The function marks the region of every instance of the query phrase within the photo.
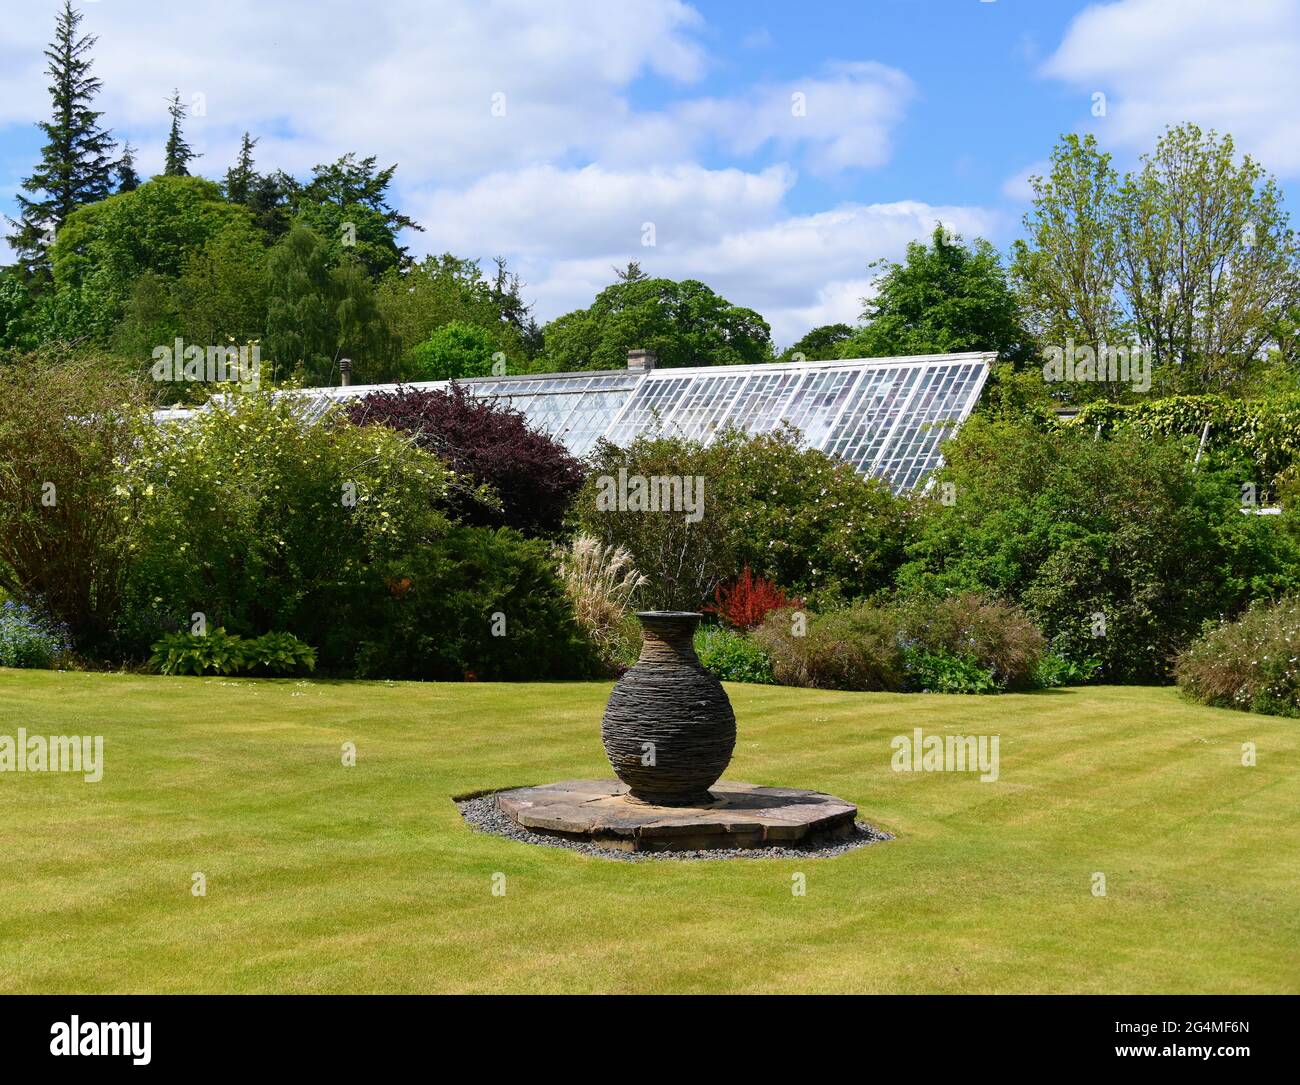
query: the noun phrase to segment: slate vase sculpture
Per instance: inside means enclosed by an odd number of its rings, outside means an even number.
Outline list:
[[[655,805],[678,806],[705,804],[713,801],[708,791],[726,769],[734,749],[736,733],[734,713],[721,683],[702,667],[693,647],[694,632],[702,615],[695,612],[652,611],[636,613],[643,630],[643,647],[639,660],[616,685],[607,704],[601,730],[605,752],[618,778],[629,786],[629,799]]]

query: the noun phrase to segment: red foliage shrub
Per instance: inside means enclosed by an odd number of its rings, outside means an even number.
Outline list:
[[[719,585],[715,590],[715,605],[705,609],[717,614],[728,624],[738,629],[747,630],[760,626],[771,611],[792,607],[799,608],[803,606],[802,600],[788,598],[785,591],[769,580],[754,577],[747,563],[740,576],[731,586]]]
[[[355,424],[380,424],[411,435],[419,446],[442,457],[458,474],[491,486],[501,499],[501,510],[488,509],[478,502],[462,501],[453,511],[463,522],[488,527],[508,526],[529,534],[549,535],[558,531],[569,504],[583,481],[583,465],[553,438],[530,427],[521,413],[492,400],[473,397],[455,383],[446,391],[424,391],[402,388],[393,393],[373,393],[346,406],[347,417]]]

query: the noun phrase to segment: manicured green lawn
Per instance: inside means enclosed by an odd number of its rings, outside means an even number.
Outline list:
[[[485,991],[1237,992],[1300,991],[1300,722],[1189,706],[1171,689],[1099,688],[991,698],[849,694],[732,685],[741,734],[730,778],[827,790],[858,803],[864,817],[898,839],[830,859],[617,863],[478,834],[462,824],[452,794],[608,773],[597,734],[608,684],[441,685],[189,679],[0,671],[0,734],[104,734],[106,769],[98,785],[60,774],[0,774],[0,991]],[[919,725],[937,733],[1001,734],[1001,780],[982,784],[973,775],[892,772],[890,738]],[[1242,742],[1256,743],[1258,766],[1241,766]],[[357,767],[340,764],[344,741],[358,745]],[[791,895],[793,872],[806,874],[807,896]],[[191,894],[192,873],[206,875],[207,897]],[[1105,873],[1107,895],[1093,896],[1093,872]],[[506,874],[506,895],[491,894],[495,872]]]

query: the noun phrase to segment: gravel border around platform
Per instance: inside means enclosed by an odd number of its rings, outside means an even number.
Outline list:
[[[873,844],[894,839],[893,835],[859,821],[855,823],[853,836],[801,845],[688,851],[634,852],[600,847],[593,843],[529,830],[521,826],[500,811],[496,805],[495,792],[462,800],[453,800],[466,822],[475,830],[533,845],[566,849],[597,858],[634,862],[645,861],[696,861],[732,859],[764,859],[829,858]]]

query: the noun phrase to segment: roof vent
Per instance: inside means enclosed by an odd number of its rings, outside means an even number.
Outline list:
[[[643,349],[630,349],[627,356],[627,367],[630,372],[646,372],[655,368],[657,358],[654,351]]]

